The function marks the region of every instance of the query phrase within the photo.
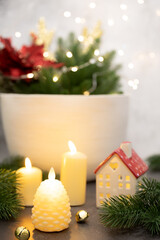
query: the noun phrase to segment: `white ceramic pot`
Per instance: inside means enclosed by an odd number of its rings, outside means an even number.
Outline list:
[[[89,96],[77,95],[40,95],[10,94],[1,94],[1,105],[3,126],[6,140],[10,154],[13,155],[20,155],[30,157],[32,164],[48,171],[52,165],[55,169],[56,173],[60,173],[61,158],[63,153],[68,150],[68,140],[72,140],[75,144],[78,150],[86,154],[88,158],[88,180],[94,179],[94,170],[100,162],[104,160],[115,148],[119,147],[120,143],[126,140],[126,133],[128,117],[129,97],[125,95],[93,95]]]

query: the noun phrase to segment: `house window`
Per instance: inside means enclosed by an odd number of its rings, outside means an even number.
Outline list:
[[[99,182],[99,186],[102,187],[103,187],[103,182]]]
[[[107,198],[110,198],[110,194],[108,192],[106,195]]]
[[[103,200],[100,200],[100,204],[103,204]]]
[[[121,174],[120,176],[119,174],[118,179],[119,180],[121,181],[123,179]]]
[[[103,175],[101,174],[99,174],[99,179],[102,179],[103,177]]]
[[[110,182],[107,182],[106,185],[107,188],[111,187],[110,186]]]
[[[118,163],[114,162],[111,162],[109,165],[112,169],[113,170],[115,171],[118,167]]]
[[[99,195],[100,198],[103,198],[104,196],[103,192],[102,194],[101,192]]]
[[[130,176],[126,176],[126,181],[130,181]]]
[[[119,188],[122,189],[123,187],[123,183],[119,182],[121,183],[118,183]]]
[[[126,189],[129,190],[130,188],[130,183],[126,183]]]
[[[106,176],[106,180],[110,180],[110,175],[107,174]]]

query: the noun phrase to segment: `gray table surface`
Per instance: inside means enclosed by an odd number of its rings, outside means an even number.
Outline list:
[[[128,231],[117,231],[109,229],[104,228],[99,221],[98,212],[95,201],[95,182],[87,183],[87,189],[86,204],[82,206],[76,207],[72,207],[71,212],[72,210],[72,220],[68,229],[58,233],[46,233],[35,230],[32,224],[31,219],[31,208],[26,208],[22,211],[20,215],[16,220],[8,221],[0,221],[0,240],[15,240],[14,233],[15,229],[19,226],[23,226],[27,227],[30,231],[31,235],[30,240],[53,240],[51,239],[58,240],[86,240],[90,239],[95,240],[119,240],[126,239],[133,240],[137,239],[139,240],[160,239],[159,236],[153,237],[140,228],[135,229]],[[90,215],[86,223],[80,224],[76,223],[75,216],[76,212],[81,209],[84,209],[89,212]],[[160,180],[160,173],[154,174],[149,173],[150,177],[153,177]]]

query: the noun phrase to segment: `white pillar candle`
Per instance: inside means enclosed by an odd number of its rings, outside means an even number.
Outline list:
[[[86,155],[80,152],[77,152],[76,148],[73,142],[69,141],[68,143],[70,150],[70,152],[68,152],[64,153],[62,161],[61,170],[61,180],[69,196],[71,206],[82,205],[85,203],[86,187],[86,177],[87,163],[87,159]]]
[[[42,182],[36,192],[34,199],[34,206],[32,209],[32,222],[36,229],[46,232],[62,231],[68,227],[71,220],[71,214],[70,209],[69,198],[66,191],[64,187],[60,181],[55,179],[55,173],[52,167],[49,173],[49,179],[46,180]]]
[[[26,206],[33,206],[33,199],[36,192],[37,188],[40,184],[42,180],[42,172],[39,168],[33,167],[32,168],[31,162],[29,158],[26,158],[25,161],[25,167],[18,169],[17,172],[20,176],[20,181],[19,179],[20,185],[20,189],[19,189],[21,196],[22,194],[23,200],[23,204]]]

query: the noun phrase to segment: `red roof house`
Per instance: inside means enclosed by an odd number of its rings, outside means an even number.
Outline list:
[[[121,194],[130,195],[135,193],[137,180],[140,177],[144,174],[145,174],[148,169],[148,167],[145,162],[141,159],[132,147],[130,142],[123,142],[120,147],[120,148],[117,149],[112,153],[95,169],[96,179],[96,203],[98,208],[105,198],[108,198],[114,195],[119,195]]]

